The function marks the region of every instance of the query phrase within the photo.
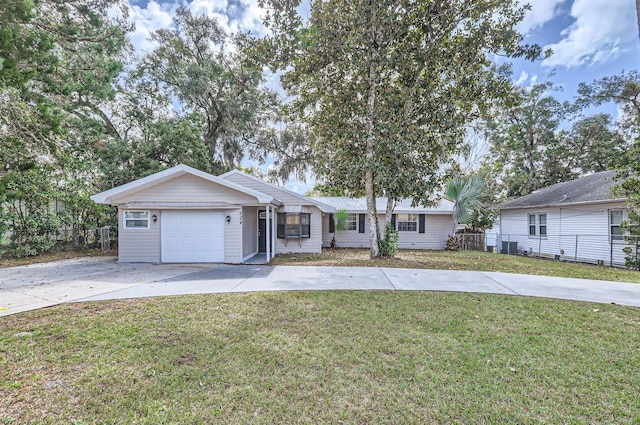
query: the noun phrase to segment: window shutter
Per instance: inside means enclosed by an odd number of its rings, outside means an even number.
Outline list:
[[[396,229],[396,214],[392,214],[391,221],[392,226],[395,231]]]
[[[425,214],[419,214],[419,233],[425,233]]]
[[[277,238],[285,238],[286,217],[286,213],[278,213],[277,218]]]
[[[329,233],[335,233],[335,229],[334,216],[333,214],[329,214]]]
[[[359,233],[365,233],[365,214],[359,214],[359,224],[358,229]]]

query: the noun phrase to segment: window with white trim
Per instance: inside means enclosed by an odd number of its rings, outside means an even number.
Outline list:
[[[624,219],[624,214],[623,210],[609,210],[609,230],[611,241],[623,241],[623,235],[621,225]]]
[[[529,232],[529,236],[534,236],[547,237],[547,214],[545,213],[543,214],[529,214],[528,217]]]
[[[345,230],[352,231],[357,231],[358,229],[358,218],[359,220],[358,214],[353,213],[349,213],[346,220],[345,225]]]
[[[417,231],[418,214],[397,214],[396,221],[397,231]]]
[[[277,218],[277,238],[310,238],[310,213],[278,213]]]
[[[124,228],[129,229],[149,229],[150,217],[149,211],[124,211]]]

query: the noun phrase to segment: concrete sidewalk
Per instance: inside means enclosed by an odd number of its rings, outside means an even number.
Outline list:
[[[504,273],[385,268],[241,265],[190,264],[186,265],[117,264],[114,258],[101,258],[78,259],[0,269],[0,316],[31,310],[66,302],[70,302],[208,293],[297,290],[418,290],[490,293],[555,298],[627,305],[640,307],[640,284],[512,274]]]

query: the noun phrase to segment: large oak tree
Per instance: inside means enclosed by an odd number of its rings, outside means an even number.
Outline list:
[[[366,194],[369,221],[371,256],[378,256],[379,227],[377,221],[376,196],[386,196],[391,200],[386,213],[392,210],[394,201],[410,196],[423,205],[433,201],[432,192],[441,185],[441,167],[450,157],[463,138],[465,126],[495,99],[504,96],[508,84],[504,73],[499,72],[493,61],[496,55],[534,59],[542,54],[539,46],[522,45],[523,38],[515,28],[527,9],[516,1],[502,0],[359,1],[319,0],[310,2],[310,18],[305,22],[296,11],[300,1],[265,0],[268,12],[265,22],[272,34],[262,42],[262,52],[274,69],[284,69],[282,85],[294,98],[291,107],[309,127],[311,148],[314,154],[314,168],[329,184]]]

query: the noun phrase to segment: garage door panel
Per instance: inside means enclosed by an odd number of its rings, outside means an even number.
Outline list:
[[[165,211],[162,215],[162,262],[224,262],[224,216],[223,212],[201,211]]]

